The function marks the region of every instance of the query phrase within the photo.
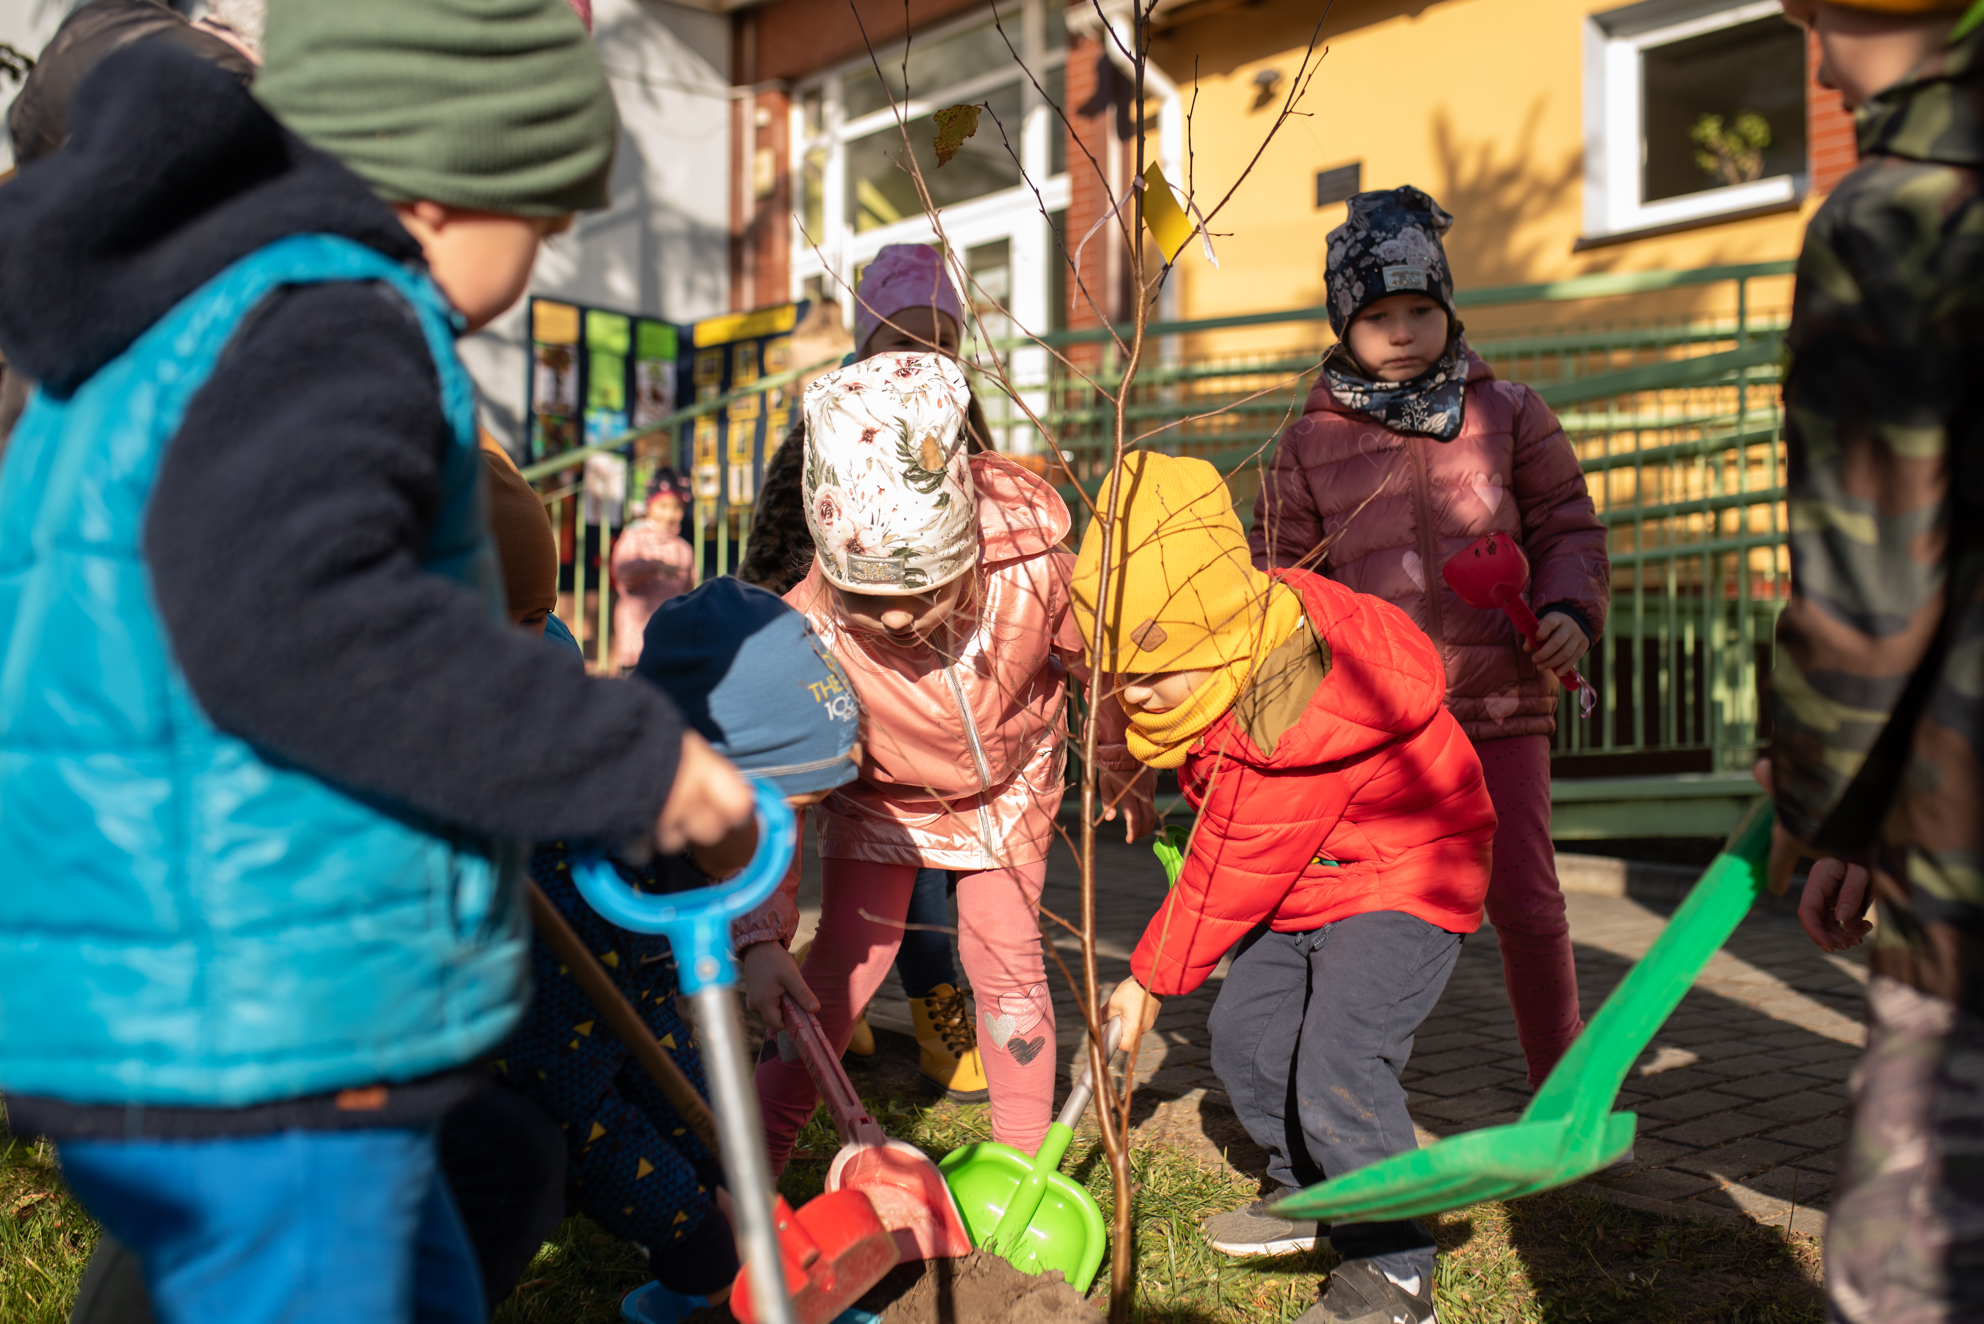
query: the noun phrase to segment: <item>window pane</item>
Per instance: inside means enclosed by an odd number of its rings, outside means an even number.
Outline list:
[[[1802,31],[1773,16],[1642,51],[1643,200],[1648,202],[1802,171],[1806,170],[1805,41]]]
[[[1045,37],[1045,48],[1050,51],[1062,49],[1067,45],[1066,11],[1062,0],[1043,0]]]
[[[824,237],[824,191],[828,149],[824,146],[809,147],[803,154],[801,165],[801,208],[802,224],[810,242],[821,242]]]
[[[966,249],[966,267],[971,279],[969,288],[963,292],[970,305],[978,336],[985,342],[995,342],[1010,338],[1013,329],[1008,317],[1011,295],[1011,271],[1010,242],[1006,239]]]
[[[1012,55],[998,29],[989,24],[936,42],[911,42],[908,66],[909,94],[919,98],[936,97],[945,88],[1013,64]],[[887,107],[891,103],[871,63],[843,79],[843,107],[849,120]],[[900,47],[877,53],[889,90],[899,102],[906,97],[902,83],[903,61]],[[1007,22],[1007,32],[1017,46],[1020,38],[1017,18]]]
[[[1017,152],[1021,102],[1021,86],[1016,83],[993,91],[986,99],[993,114],[981,116],[978,131],[948,164],[938,169],[932,144],[936,129],[928,115],[909,123],[909,133],[924,180],[937,206],[943,207],[1020,184],[1021,174],[992,117],[996,115]],[[913,178],[895,162],[902,152],[902,135],[894,126],[847,142],[847,215],[857,232],[864,232],[922,212]]]

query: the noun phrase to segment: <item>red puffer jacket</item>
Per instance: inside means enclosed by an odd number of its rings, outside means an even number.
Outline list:
[[[1454,717],[1443,707],[1444,675],[1431,642],[1400,609],[1307,571],[1285,570],[1273,573],[1303,594],[1309,622],[1329,649],[1329,669],[1299,719],[1263,754],[1229,711],[1193,747],[1181,771],[1181,786],[1200,816],[1181,876],[1133,952],[1132,969],[1139,981],[1160,996],[1189,992],[1205,981],[1226,951],[1264,919],[1277,931],[1302,933],[1359,913],[1400,910],[1454,933],[1478,929],[1496,822],[1478,757]]]
[[[1440,578],[1446,560],[1486,533],[1513,534],[1532,564],[1529,599],[1537,614],[1569,608],[1595,641],[1607,622],[1610,576],[1605,529],[1597,517],[1575,453],[1550,408],[1527,386],[1497,380],[1487,363],[1470,354],[1464,426],[1453,442],[1400,434],[1338,402],[1321,379],[1311,391],[1303,418],[1285,432],[1256,502],[1250,543],[1260,568],[1300,565],[1400,606],[1430,636],[1445,662],[1450,707],[1472,740],[1554,733],[1559,682],[1536,668],[1504,612],[1466,606]]]

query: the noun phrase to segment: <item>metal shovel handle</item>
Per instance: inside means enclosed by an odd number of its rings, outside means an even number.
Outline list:
[[[737,994],[737,971],[731,948],[730,924],[768,898],[783,878],[796,845],[796,819],[778,789],[768,781],[754,780],[759,842],[747,867],[730,882],[685,892],[657,895],[635,891],[603,858],[577,862],[573,869],[574,883],[583,898],[608,921],[635,932],[664,934],[674,950],[682,990],[691,996],[713,1096],[720,1149],[741,1225],[739,1231],[761,1324],[797,1324],[786,1285],[773,1210],[771,1177],[760,1110],[753,1088]]]
[[[1071,1089],[1070,1095],[1056,1121],[1072,1129],[1084,1114],[1094,1095],[1093,1058],[1084,1050],[1081,1055],[1083,1066]],[[1106,1064],[1119,1049],[1123,1028],[1123,1019],[1119,1016],[1111,1019],[1104,1028],[1102,1059]]]

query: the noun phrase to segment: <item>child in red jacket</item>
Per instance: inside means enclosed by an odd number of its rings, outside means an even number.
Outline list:
[[[1101,520],[1085,534],[1072,588],[1085,639],[1093,640],[1098,589],[1105,604],[1101,667],[1129,717],[1128,748],[1145,765],[1174,769],[1199,816],[1179,880],[1150,923],[1109,1006],[1138,1035],[1156,1019],[1158,998],[1195,990],[1230,949],[1235,956],[1209,1021],[1213,1063],[1245,1127],[1270,1154],[1269,1175],[1289,1192],[1416,1147],[1400,1079],[1417,1027],[1439,999],[1465,935],[1479,926],[1496,820],[1475,751],[1444,703],[1445,673],[1433,645],[1400,609],[1302,569],[1256,571],[1224,481],[1206,462],[1139,452],[1124,459],[1107,588],[1100,575]],[[1336,1224],[1329,1239],[1344,1257],[1323,1297],[1297,1324],[1432,1319],[1433,1239],[1416,1222]],[[1209,1221],[1208,1239],[1227,1254],[1280,1254],[1315,1245],[1318,1225],[1267,1214],[1276,1196]]]

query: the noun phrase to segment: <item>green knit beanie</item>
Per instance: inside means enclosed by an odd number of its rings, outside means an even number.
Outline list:
[[[567,0],[270,0],[266,22],[263,66],[252,91],[277,118],[305,140],[336,157],[390,201],[417,201],[520,216],[552,216],[604,207],[618,129],[613,99],[592,40]]]

